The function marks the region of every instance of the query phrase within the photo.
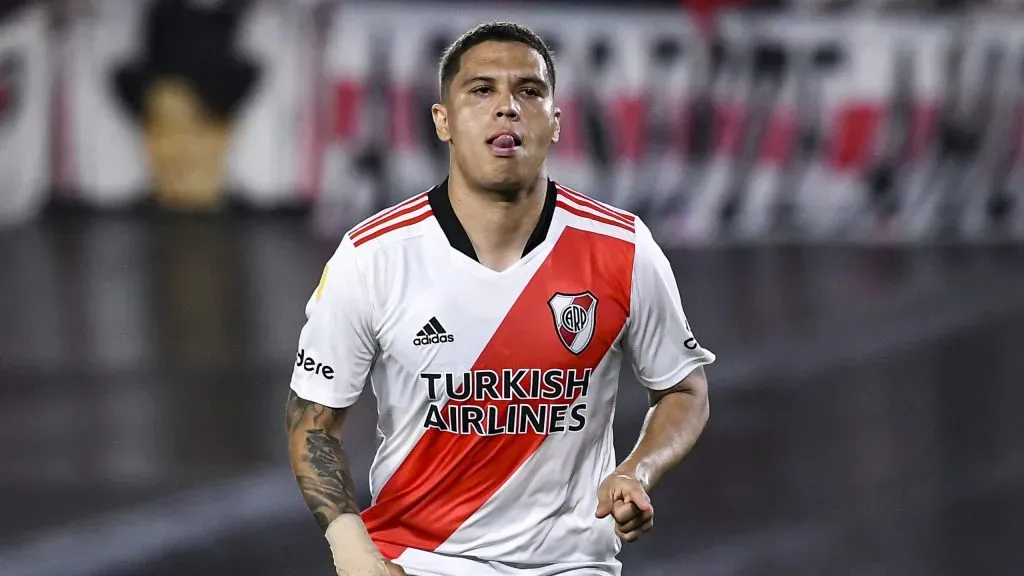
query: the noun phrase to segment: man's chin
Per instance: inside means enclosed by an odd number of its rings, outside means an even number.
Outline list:
[[[498,179],[482,182],[481,188],[486,191],[495,195],[512,200],[522,192],[527,187],[529,183],[521,177],[514,178]]]
[[[500,168],[492,172],[480,182],[481,187],[489,191],[497,193],[513,193],[518,192],[536,183],[540,173],[525,174],[521,167],[514,167],[509,166],[504,169]]]

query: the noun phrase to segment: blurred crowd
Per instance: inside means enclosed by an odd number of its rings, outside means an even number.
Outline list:
[[[173,209],[177,211],[304,210],[316,232],[333,238],[370,214],[428,187],[444,176],[447,155],[434,136],[428,111],[436,96],[436,62],[442,48],[461,32],[481,21],[508,17],[534,27],[554,46],[559,66],[558,102],[564,113],[563,138],[550,159],[551,175],[570,186],[639,214],[666,243],[693,244],[740,241],[881,242],[1024,240],[1024,15],[1011,11],[1022,2],[689,0],[668,2],[462,2],[456,12],[448,2],[84,0],[7,3],[0,38],[0,223],[28,221],[49,208],[74,206],[104,211]]]

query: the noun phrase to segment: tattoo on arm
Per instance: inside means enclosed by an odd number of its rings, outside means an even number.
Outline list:
[[[354,482],[350,470],[347,456],[340,441],[323,430],[315,429],[307,432],[306,437],[307,452],[303,457],[316,474],[316,484],[312,486],[306,481],[307,489],[303,491],[304,498],[324,531],[331,521],[339,515],[347,513],[360,513],[355,494]],[[300,478],[300,486],[304,482]]]
[[[359,513],[354,481],[350,471],[348,459],[339,434],[345,410],[329,408],[300,398],[291,391],[287,402],[286,419],[290,441],[289,448],[292,467],[304,499],[320,525],[325,530],[332,520],[345,513]]]

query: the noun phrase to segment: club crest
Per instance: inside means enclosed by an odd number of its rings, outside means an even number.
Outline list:
[[[548,303],[553,316],[556,331],[561,342],[569,351],[576,355],[581,354],[591,341],[595,328],[598,299],[590,291],[576,294],[557,293],[551,297]]]

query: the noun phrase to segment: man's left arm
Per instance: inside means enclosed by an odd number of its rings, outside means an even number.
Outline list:
[[[598,494],[597,517],[614,516],[616,534],[625,541],[634,540],[653,526],[653,508],[647,493],[670,470],[681,462],[694,446],[709,418],[708,384],[703,366],[714,362],[715,355],[700,345],[691,330],[682,307],[680,294],[669,262],[644,225],[638,219],[629,320],[624,342],[637,379],[648,391],[650,403],[638,441],[633,451],[601,484]]]
[[[654,527],[654,507],[648,495],[653,487],[690,452],[707,423],[710,413],[706,378],[702,367],[697,367],[677,385],[661,391],[649,391],[651,407],[647,413],[636,445],[630,455],[601,483],[597,514],[599,518],[611,515],[615,520],[615,534],[624,541],[631,542]]]
[[[633,451],[616,469],[615,473],[634,477],[647,493],[666,473],[680,463],[693,447],[707,423],[710,413],[706,378],[703,368],[699,366],[678,384],[665,390],[649,391],[651,407],[648,411],[637,443]]]

